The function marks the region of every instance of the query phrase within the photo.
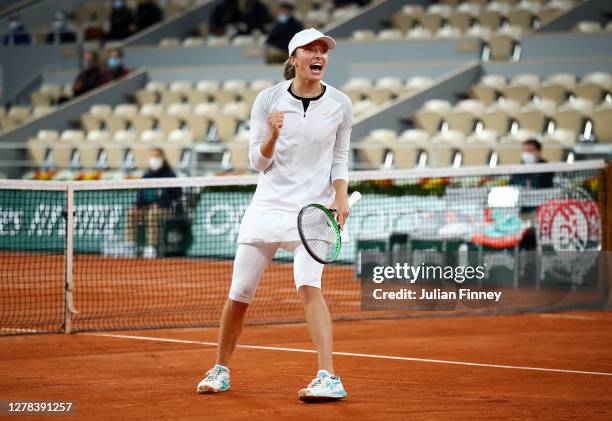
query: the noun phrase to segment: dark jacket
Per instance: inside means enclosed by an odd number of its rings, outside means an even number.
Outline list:
[[[46,39],[46,44],[53,44],[58,43],[62,44],[69,43],[74,43],[77,41],[77,37],[75,33],[71,31],[67,30],[56,32],[54,31],[47,34]],[[57,41],[59,36],[59,42]]]
[[[238,26],[238,34],[250,34],[253,30],[258,29],[265,33],[265,27],[271,20],[271,16],[268,7],[259,0],[247,0],[244,9],[241,9],[238,0],[226,0],[215,7],[210,16],[209,27],[212,34],[223,34],[225,30],[226,25],[231,24]]]
[[[161,208],[176,210],[179,204],[182,193],[180,188],[147,188],[138,190],[136,204],[137,207],[143,207],[155,204]],[[165,165],[156,171],[148,170],[144,173],[143,178],[170,178],[177,176],[169,166]]]
[[[29,33],[27,33],[24,26],[21,24],[18,28],[11,30],[4,35],[3,40],[3,45],[29,45],[31,42],[31,38]]]
[[[108,69],[104,72],[103,80],[104,82],[105,83],[122,78],[129,74],[129,70],[123,66],[120,66],[114,70]]]
[[[291,38],[298,32],[304,29],[302,24],[291,15],[286,23],[277,22],[271,31],[266,42],[269,45],[282,50],[287,50]]]
[[[515,185],[532,188],[553,188],[553,181],[554,173],[549,172],[547,173],[541,173],[519,174],[514,174],[511,178],[510,184]],[[547,161],[543,159],[539,159],[538,163],[546,163]]]
[[[110,29],[107,35],[107,39],[112,40],[120,40],[125,38],[131,35],[132,33],[130,26],[135,23],[134,15],[132,11],[126,7],[118,9],[113,9],[111,13],[110,20]]]
[[[88,68],[82,71],[79,74],[73,85],[74,96],[78,96],[98,87],[105,83],[104,79],[104,75],[100,68],[96,66],[97,67]]]
[[[163,20],[163,13],[159,6],[153,2],[146,2],[138,5],[136,13],[136,22],[137,30],[139,31],[155,24]]]

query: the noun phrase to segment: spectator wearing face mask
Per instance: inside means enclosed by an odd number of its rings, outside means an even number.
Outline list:
[[[128,8],[124,0],[113,0],[112,5],[112,9],[110,17],[110,29],[107,35],[107,40],[121,40],[133,34],[136,30],[134,14],[130,8]]]
[[[136,12],[136,26],[138,31],[142,30],[155,24],[163,20],[163,13],[160,7],[152,0],[139,0]]]
[[[159,229],[161,220],[170,216],[179,210],[181,194],[181,188],[147,188],[138,190],[136,202],[133,208],[129,210],[127,221],[127,245],[126,249],[129,254],[134,254],[135,246],[137,242],[137,228],[139,220],[144,220],[146,228],[146,245],[143,252],[143,258],[153,258],[157,256],[157,248],[159,244]],[[161,148],[151,148],[148,162],[149,169],[144,173],[143,178],[170,178],[177,176],[169,165]]]
[[[233,26],[232,34],[251,34],[253,31],[258,30],[265,33],[266,27],[271,20],[269,9],[264,3],[259,0],[224,0],[213,9],[209,23],[210,32],[215,35],[220,36],[225,35],[230,25]]]
[[[104,74],[104,81],[107,82],[119,79],[129,74],[129,70],[124,66],[123,61],[123,51],[118,48],[111,51],[107,62],[107,69]]]
[[[518,174],[514,174],[511,178],[510,184],[522,186],[528,188],[549,188],[553,187],[553,179],[554,173],[549,172],[545,173],[536,173]],[[528,139],[522,143],[522,149],[521,160],[523,164],[535,164],[546,163],[547,161],[542,158],[542,145],[537,139]]]
[[[294,7],[288,3],[282,3],[279,7],[276,24],[272,29],[266,41],[267,48],[266,59],[268,63],[284,63],[288,58],[287,52],[289,43],[291,39],[295,34],[303,29],[303,24],[293,16]]]
[[[73,92],[75,97],[83,94],[102,85],[104,82],[104,75],[99,65],[99,59],[97,53],[94,51],[85,51],[83,59],[83,70],[78,75],[73,85]]]
[[[8,32],[4,35],[3,40],[3,44],[6,46],[29,45],[31,42],[31,38],[30,34],[26,30],[26,29],[18,15],[13,15],[9,17]]]
[[[53,23],[53,30],[47,34],[46,41],[47,44],[55,44],[74,43],[77,41],[77,37],[75,33],[68,28],[68,24],[65,13],[61,11],[55,12]]]

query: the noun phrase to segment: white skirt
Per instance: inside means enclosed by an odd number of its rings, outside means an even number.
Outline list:
[[[250,205],[245,212],[241,222],[237,240],[238,243],[278,242],[300,241],[297,225],[297,213],[280,212],[260,209]]]
[[[286,242],[301,241],[298,231],[297,224],[298,213],[280,212],[260,209],[251,205],[247,209],[242,219],[237,238],[237,243]],[[347,226],[346,224],[341,232],[341,239],[342,243],[348,243],[349,239]]]

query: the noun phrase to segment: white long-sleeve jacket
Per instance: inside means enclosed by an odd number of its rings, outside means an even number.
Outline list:
[[[335,195],[332,183],[338,179],[348,180],[348,165],[350,136],[352,125],[352,107],[350,99],[340,91],[325,83],[326,89],[324,93],[319,99],[311,101],[306,112],[301,101],[293,96],[288,90],[292,80],[279,83],[260,92],[254,103],[251,115],[250,132],[249,157],[252,167],[260,173],[256,191],[242,223],[239,241],[246,242],[255,237],[259,238],[264,236],[255,229],[244,225],[261,224],[263,221],[256,222],[257,218],[247,218],[248,213],[270,213],[286,215],[290,223],[295,226],[294,218],[304,205],[311,203],[331,204]],[[283,126],[277,140],[272,158],[266,158],[261,153],[261,145],[269,133],[268,114],[274,111],[284,112]],[[295,231],[291,229],[292,235],[272,235],[267,241],[284,241],[294,237]]]

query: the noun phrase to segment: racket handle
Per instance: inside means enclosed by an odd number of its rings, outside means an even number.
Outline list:
[[[351,207],[357,203],[361,198],[362,196],[360,192],[355,191],[355,192],[352,193],[348,200],[349,207]]]

